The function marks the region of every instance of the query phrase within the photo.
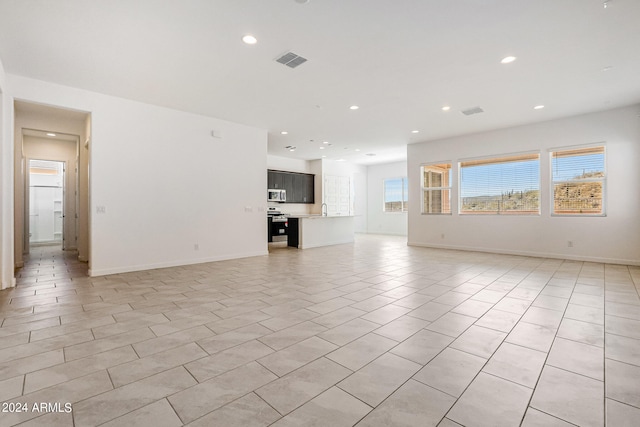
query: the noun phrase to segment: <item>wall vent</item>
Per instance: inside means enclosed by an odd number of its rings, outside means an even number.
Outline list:
[[[300,65],[307,61],[307,59],[296,54],[292,52],[289,52],[276,59],[276,61],[291,68],[295,68]]]
[[[484,112],[484,110],[478,106],[476,107],[475,107],[460,111],[464,114],[467,115],[467,116]]]

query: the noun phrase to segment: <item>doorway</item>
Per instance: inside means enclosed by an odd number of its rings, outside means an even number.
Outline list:
[[[38,255],[44,247],[49,250],[58,249],[57,257],[72,257],[82,262],[89,262],[89,140],[91,133],[91,113],[70,110],[15,100],[14,133],[15,140],[14,177],[14,254],[15,268],[22,268],[31,255]],[[35,252],[31,253],[32,246]]]
[[[60,161],[30,159],[28,165],[28,196],[29,200],[28,207],[29,216],[28,239],[30,247],[43,245],[58,246],[62,249],[66,249],[64,236],[65,198],[65,163]]]

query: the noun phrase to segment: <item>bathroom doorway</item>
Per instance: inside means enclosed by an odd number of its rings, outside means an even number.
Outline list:
[[[64,244],[65,190],[65,163],[61,161],[29,159],[28,167],[29,227],[29,246],[36,246],[48,245],[53,246],[59,246],[65,250]]]

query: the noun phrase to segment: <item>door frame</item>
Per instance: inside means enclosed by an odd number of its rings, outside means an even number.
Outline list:
[[[29,254],[30,250],[29,231],[29,203],[30,190],[29,185],[30,181],[29,164],[29,160],[45,160],[61,162],[64,164],[63,181],[63,237],[62,250],[69,250],[69,243],[65,237],[65,232],[70,229],[64,225],[68,216],[68,210],[70,206],[66,199],[67,195],[67,171],[68,165],[66,157],[55,155],[38,155],[35,157],[25,155],[25,136],[34,137],[34,135],[26,135],[25,131],[29,133],[36,132],[45,134],[51,132],[73,138],[62,140],[74,145],[76,152],[74,159],[79,159],[80,145],[80,136],[63,132],[29,128],[22,128],[21,149],[22,165],[23,195],[23,223],[22,238],[23,242],[22,255]],[[76,211],[73,220],[74,226],[69,230],[73,230],[73,234],[74,241],[72,245],[77,251],[79,211]],[[75,187],[73,190],[74,197],[73,206],[78,206],[80,202],[79,197],[79,192]],[[76,188],[79,184],[78,181],[79,177],[78,173],[79,165],[75,164]]]
[[[24,222],[24,248],[23,252],[27,255],[30,251],[31,244],[30,237],[31,230],[30,227],[30,215],[31,189],[30,182],[31,168],[30,164],[32,160],[39,161],[45,161],[62,163],[62,233],[62,250],[67,250],[65,235],[66,228],[65,225],[68,206],[66,202],[67,191],[66,187],[67,183],[67,162],[64,160],[25,157],[26,168],[25,169],[24,210],[25,217]],[[77,200],[77,194],[75,198]],[[74,235],[77,236],[74,231]]]

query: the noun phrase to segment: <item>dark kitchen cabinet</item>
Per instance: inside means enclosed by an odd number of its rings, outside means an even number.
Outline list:
[[[268,189],[282,189],[286,190],[286,203],[305,203],[312,204],[315,202],[314,191],[314,181],[315,175],[282,171],[268,170]]]
[[[315,203],[314,194],[315,194],[314,175],[306,174],[303,177],[302,182],[303,192],[303,196],[302,203]]]
[[[284,189],[284,176],[281,172],[268,170],[268,175],[268,186],[267,184],[268,189]]]
[[[287,174],[282,174],[283,178],[283,187],[286,191],[286,202],[292,203],[296,203],[296,197],[294,189],[294,174],[285,173]]]
[[[299,247],[299,218],[289,218],[288,231],[287,245],[293,247]]]

